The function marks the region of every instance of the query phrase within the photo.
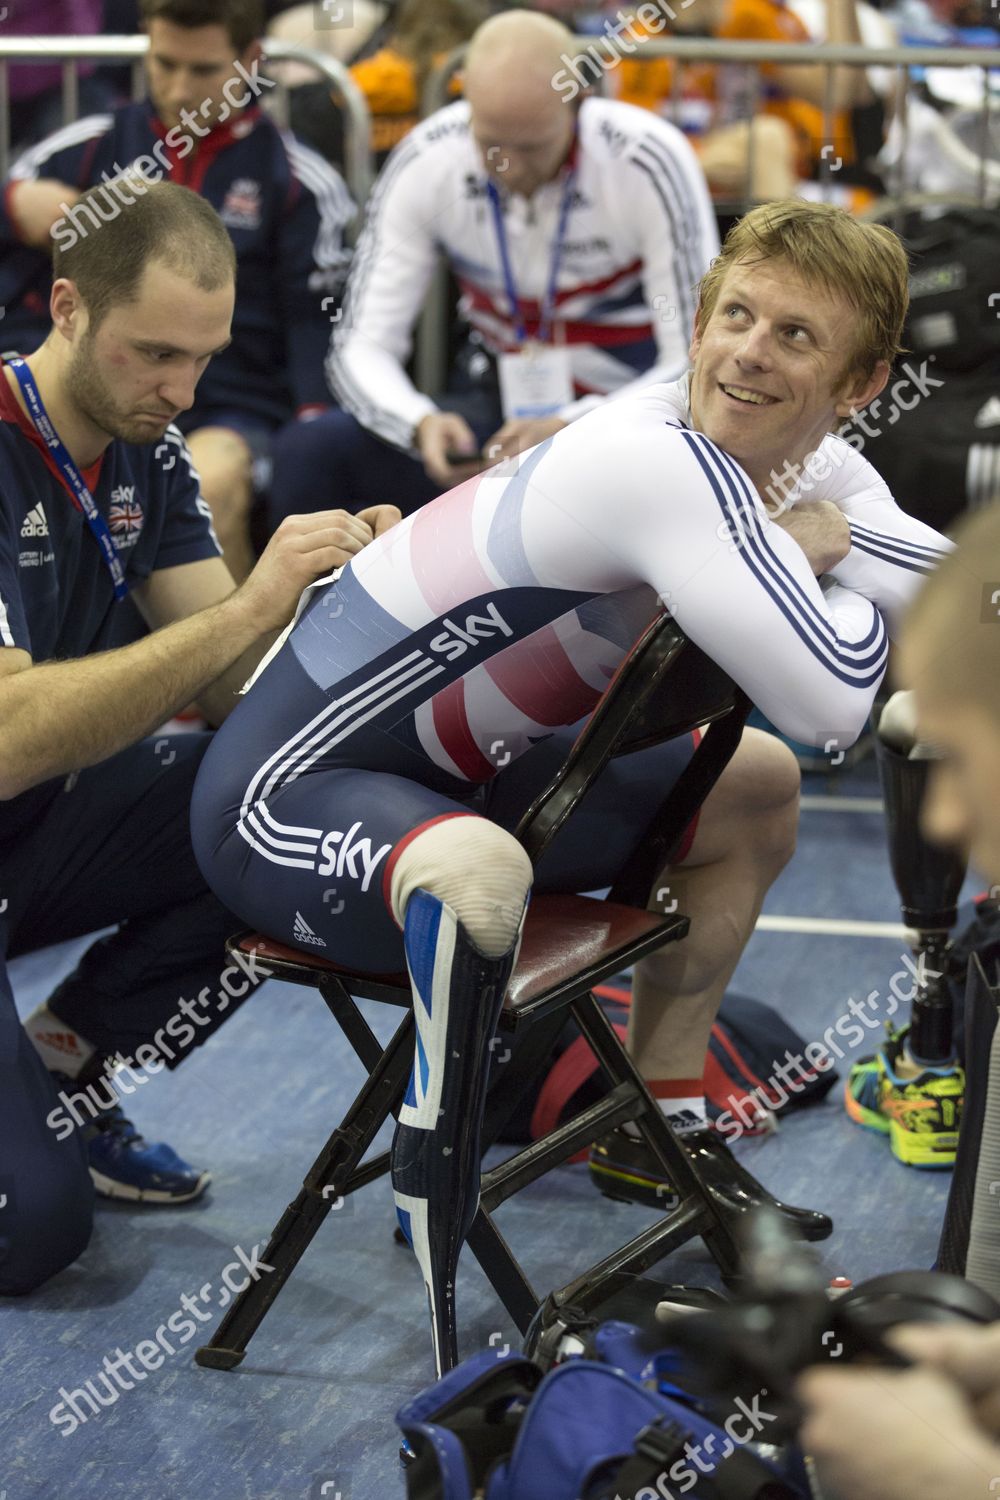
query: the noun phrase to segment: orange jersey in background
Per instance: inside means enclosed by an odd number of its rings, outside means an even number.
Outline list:
[[[680,64],[681,128],[703,130],[733,123],[748,116],[749,77],[739,66],[704,63]],[[774,0],[728,0],[721,24],[713,34],[716,40],[783,42],[809,42],[810,35],[796,14]],[[785,95],[776,81],[777,66],[769,63],[760,65],[761,85],[758,110],[784,119],[794,131],[800,150],[800,172],[809,175],[829,137],[824,133],[823,111],[807,101]],[[642,58],[641,40],[634,56],[624,58],[612,74],[617,77],[617,98],[672,118],[675,59],[660,57]],[[842,111],[833,115],[833,148],[846,164],[855,158],[848,114]],[[631,28],[632,36],[656,36],[635,19]],[[658,35],[670,35],[667,27]]]

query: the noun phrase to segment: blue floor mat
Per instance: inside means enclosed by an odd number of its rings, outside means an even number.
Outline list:
[[[204,1200],[184,1208],[148,1209],[101,1204],[92,1243],[79,1262],[29,1298],[0,1302],[0,1488],[9,1500],[117,1500],[135,1496],[148,1500],[383,1500],[403,1492],[392,1413],[431,1377],[426,1313],[415,1261],[394,1239],[390,1186],[383,1180],[331,1215],[234,1373],[200,1370],[191,1355],[221,1315],[225,1267],[263,1243],[321,1144],[361,1084],[362,1070],[316,994],[273,981],[178,1072],[149,1080],[129,1101],[129,1111],[148,1136],[170,1140],[191,1162],[212,1167],[215,1182]],[[827,1272],[861,1279],[892,1269],[933,1263],[950,1176],[909,1171],[891,1159],[886,1141],[850,1125],[834,1092],[823,1104],[788,1117],[777,1134],[736,1146],[748,1167],[785,1200],[824,1209],[835,1217],[835,1236],[816,1249]],[[767,899],[766,915],[899,923],[878,809],[841,810],[837,800],[878,797],[871,766],[833,782],[809,777],[803,790],[824,802],[803,812],[798,852]],[[819,1038],[854,998],[887,993],[906,949],[901,937],[759,930],[753,937],[731,986],[777,1006],[806,1039]],[[497,1221],[540,1290],[565,1281],[650,1221],[649,1211],[601,1198],[579,1164],[546,1178],[498,1210]],[[514,1330],[468,1254],[458,1273],[463,1352],[515,1340]],[[74,1392],[159,1330],[175,1352],[96,1414]],[[77,944],[22,958],[12,968],[19,1010],[27,1014],[81,950]],[[657,1268],[664,1281],[717,1285],[713,1264],[697,1242]],[[396,1017],[365,1003],[370,1022],[384,1038]],[[855,1052],[873,1051],[880,1033],[875,1028]],[[69,1401],[83,1417],[71,1432]],[[197,1330],[180,1340],[186,1318]]]

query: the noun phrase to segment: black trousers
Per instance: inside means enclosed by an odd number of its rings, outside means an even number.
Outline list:
[[[92,1228],[92,1188],[79,1132],[55,1127],[64,1118],[50,1076],[17,1020],[7,966],[10,957],[119,923],[116,932],[97,941],[49,999],[54,1012],[105,1055],[135,1056],[137,1047],[150,1043],[185,1002],[204,997],[197,1011],[198,1024],[171,1028],[169,1050],[157,1049],[166,1067],[174,1067],[231,1015],[254,986],[226,965],[223,942],[239,925],[206,886],[193,857],[189,827],[190,791],[210,734],[148,739],[68,781],[31,827],[0,847],[0,1295],[28,1292],[74,1260],[86,1246]]]

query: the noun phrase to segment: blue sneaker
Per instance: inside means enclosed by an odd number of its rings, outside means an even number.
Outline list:
[[[90,1172],[97,1194],[107,1198],[146,1203],[173,1204],[185,1203],[200,1197],[212,1180],[210,1172],[191,1167],[166,1143],[148,1144],[124,1113],[120,1104],[99,1109],[95,1117],[81,1126],[88,1153]],[[69,1095],[86,1093],[86,1086],[61,1074],[52,1073],[53,1083]],[[106,1092],[112,1092],[106,1081],[102,1081]]]

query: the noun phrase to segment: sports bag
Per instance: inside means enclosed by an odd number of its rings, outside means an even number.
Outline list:
[[[598,1500],[667,1500],[684,1493],[696,1500],[805,1500],[809,1493],[799,1459],[792,1460],[789,1473],[733,1441],[727,1432],[682,1400],[648,1388],[632,1375],[599,1360],[573,1358],[543,1374],[539,1366],[523,1356],[486,1350],[472,1357],[401,1408],[396,1417],[415,1458],[406,1470],[408,1500]]]
[[[726,994],[713,1027],[703,1077],[709,1116],[723,1127],[735,1120],[741,1136],[764,1135],[773,1125],[772,1113],[799,1108],[823,1098],[839,1079],[833,1068],[821,1072],[803,1063],[795,1078],[795,1090],[774,1085],[775,1066],[786,1061],[786,1052],[801,1057],[806,1043],[781,1015],[766,1003],[736,994]],[[520,1145],[542,1137],[600,1098],[606,1092],[595,1059],[572,1019],[565,1026],[534,1089],[522,1096],[514,1119],[509,1121],[500,1139]],[[631,995],[625,980],[595,990],[612,1025],[624,1042]]]

